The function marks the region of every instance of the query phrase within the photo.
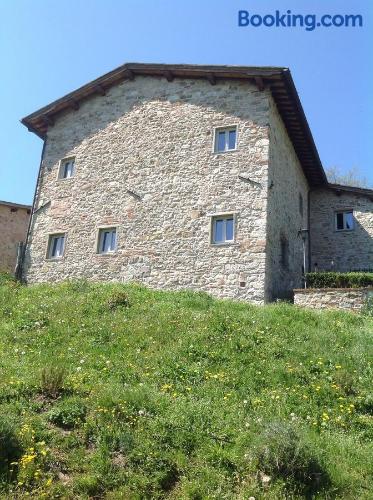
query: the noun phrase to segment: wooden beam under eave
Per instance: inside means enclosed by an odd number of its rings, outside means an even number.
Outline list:
[[[124,72],[124,74],[125,78],[126,78],[132,81],[132,79],[133,81],[135,76],[133,71],[129,69],[126,69]]]
[[[69,102],[69,106],[74,110],[78,110],[80,106],[78,101],[74,99],[71,99]]]
[[[170,71],[166,71],[165,70],[164,75],[168,82],[172,82],[174,79],[174,74]]]
[[[254,80],[257,87],[259,91],[263,91],[265,88],[264,82],[262,78],[260,77],[255,77]]]
[[[106,95],[106,91],[103,86],[98,84],[94,87],[96,92],[102,96]]]
[[[41,118],[45,125],[50,126],[54,126],[54,120],[50,117],[46,115],[43,115]]]
[[[207,79],[210,83],[212,85],[216,85],[216,77],[212,73],[207,75]]]

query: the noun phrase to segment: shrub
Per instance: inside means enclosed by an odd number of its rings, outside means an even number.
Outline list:
[[[256,449],[256,456],[258,463],[258,469],[276,479],[281,479],[287,482],[287,487],[290,483],[296,489],[303,493],[315,491],[328,482],[328,476],[318,458],[314,452],[301,438],[293,427],[287,424],[279,422],[275,422],[268,425],[267,429],[258,438],[259,443]]]
[[[43,368],[41,372],[41,381],[40,383],[41,391],[44,395],[52,398],[56,398],[64,389],[64,380],[66,376],[66,368],[59,366],[49,366]]]
[[[10,470],[9,466],[13,462],[17,462],[22,453],[22,450],[15,431],[13,427],[10,424],[4,417],[0,417],[0,479],[9,474]]]
[[[305,274],[308,288],[352,288],[369,287],[373,286],[373,272],[351,272],[347,273],[329,272],[314,272]]]
[[[62,428],[71,429],[78,426],[85,421],[87,410],[86,406],[80,399],[76,398],[72,398],[61,401],[59,405],[55,406],[48,414],[48,420],[52,423]]]
[[[340,385],[340,389],[346,396],[357,395],[358,391],[358,381],[356,375],[350,371],[345,369],[341,369],[335,372],[334,379],[334,383]]]
[[[130,303],[128,295],[125,291],[121,290],[114,290],[110,295],[107,301],[107,305],[110,310],[116,309],[116,308],[121,306],[124,307],[129,307]]]

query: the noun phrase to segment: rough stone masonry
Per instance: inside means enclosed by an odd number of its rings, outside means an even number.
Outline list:
[[[260,81],[223,78],[216,82],[213,76],[206,78],[180,77],[149,75],[132,76],[127,68],[128,78],[106,89],[99,85],[97,93],[78,103],[73,96],[66,97],[69,108],[55,113],[55,117],[39,114],[47,126],[44,152],[24,264],[24,278],[30,283],[83,278],[100,281],[140,282],[155,288],[203,290],[219,297],[231,297],[259,303],[290,295],[293,288],[302,287],[303,262],[311,260],[307,244],[304,256],[300,230],[309,228],[309,197],[310,184],[288,132],[290,125],[284,123],[271,87]],[[220,214],[230,214],[234,220],[234,240],[221,245],[213,244],[211,235],[213,218]],[[214,152],[216,128],[236,127],[237,147],[232,151]],[[100,228],[115,228],[117,232],[116,250],[102,255],[98,250]],[[57,259],[47,258],[51,235],[65,234],[64,254]],[[74,175],[63,180],[59,175],[62,160],[74,159]],[[315,223],[311,233],[319,233]],[[371,248],[371,240],[364,242]]]

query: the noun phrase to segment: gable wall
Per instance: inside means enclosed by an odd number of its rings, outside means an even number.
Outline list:
[[[366,196],[342,191],[339,197],[334,190],[326,189],[320,189],[311,192],[311,269],[342,271],[347,271],[363,269],[373,269],[373,201]],[[354,230],[338,232],[335,228],[335,212],[341,210],[348,210],[353,208],[355,223]]]
[[[110,281],[139,281],[149,286],[172,289],[189,288],[207,291],[219,296],[240,298],[260,302],[264,301],[267,178],[268,160],[268,94],[245,82],[219,82],[215,86],[204,80],[176,79],[172,82],[153,77],[138,77],[112,88],[105,96],[98,96],[81,105],[80,109],[60,117],[48,133],[36,206],[41,207],[47,202],[51,202],[35,214],[26,258],[25,277],[29,283],[81,278]],[[237,212],[237,241],[234,245],[215,247],[210,245],[210,213]],[[238,124],[238,150],[217,155],[212,153],[213,127]],[[118,250],[116,254],[104,256],[95,253],[97,232],[101,224],[118,226]],[[48,233],[68,232],[64,258],[57,262],[45,260]],[[76,174],[72,179],[56,181],[60,158],[76,156]],[[239,173],[247,175],[253,183],[239,180]],[[140,195],[141,201],[127,193],[127,188]]]

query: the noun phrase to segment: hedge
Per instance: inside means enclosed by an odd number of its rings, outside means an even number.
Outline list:
[[[373,287],[373,272],[350,272],[346,273],[332,272],[312,272],[306,274],[306,282],[308,288],[350,288]]]

